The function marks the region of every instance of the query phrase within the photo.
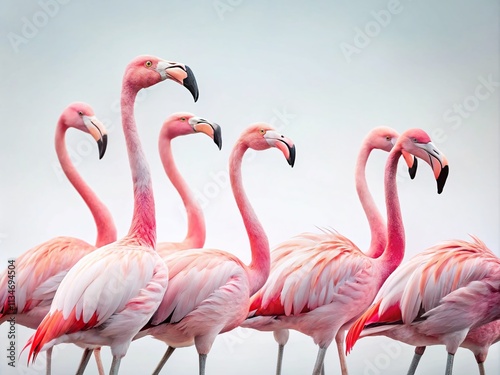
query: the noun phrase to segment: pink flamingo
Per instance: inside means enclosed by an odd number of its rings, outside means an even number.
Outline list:
[[[153,315],[162,299],[168,283],[168,271],[164,262],[155,250],[156,234],[155,208],[149,167],[143,153],[134,118],[134,102],[138,91],[167,79],[173,80],[184,85],[193,95],[196,101],[198,94],[197,84],[190,69],[186,65],[165,61],[152,56],[139,56],[127,66],[123,80],[121,103],[123,127],[132,175],[134,191],[134,210],[131,227],[126,237],[118,241],[95,250],[77,262],[62,281],[54,297],[50,310],[30,340],[31,344],[28,361],[34,361],[38,353],[62,342],[73,342],[91,348],[105,345],[111,347],[113,358],[110,375],[118,374],[121,359],[126,353],[132,339]]]
[[[395,130],[387,127],[377,127],[370,131],[363,141],[357,160],[355,171],[356,190],[369,224],[371,233],[371,241],[369,249],[366,251],[366,255],[372,258],[376,258],[381,255],[386,245],[386,238],[387,228],[384,220],[374,201],[372,196],[369,191],[365,174],[366,164],[373,149],[379,149],[388,152],[391,150],[399,135]],[[289,333],[287,329],[273,329],[273,321],[274,317],[261,316],[243,321],[241,326],[247,328],[251,328],[265,331],[274,330],[273,335],[279,346],[276,373],[277,375],[281,374],[283,351],[289,337]],[[275,257],[283,251],[280,246],[271,251],[271,272],[280,265],[276,261]],[[414,176],[416,165],[413,161],[411,155],[405,154],[408,163],[411,167],[411,175]],[[280,245],[284,247],[294,246],[293,242],[290,244],[286,242]],[[321,234],[327,241],[330,236],[329,233]],[[256,294],[253,299],[258,298]]]
[[[168,177],[178,192],[183,202],[187,214],[188,228],[187,234],[182,242],[158,242],[156,245],[157,252],[164,258],[173,251],[188,249],[201,248],[205,242],[206,234],[205,223],[202,210],[198,202],[193,196],[189,187],[177,168],[172,154],[171,141],[176,137],[190,134],[203,133],[207,135],[213,139],[220,150],[222,146],[221,129],[217,124],[211,123],[204,119],[189,113],[175,113],[168,118],[164,123],[161,130],[159,138],[159,151],[161,160],[165,171]]]
[[[325,352],[335,337],[341,363],[342,374],[347,374],[347,367],[343,353],[344,339],[344,332],[350,325],[370,304],[383,282],[401,262],[404,254],[405,241],[396,183],[397,162],[404,151],[421,158],[431,166],[438,183],[438,193],[442,192],[448,171],[447,161],[432,143],[429,136],[421,129],[411,129],[401,135],[389,154],[384,179],[388,224],[387,244],[383,253],[375,259],[364,254],[347,238],[337,233],[314,234],[306,233],[289,240],[279,247],[279,252],[273,252],[273,269],[265,286],[254,296],[250,309],[250,319],[262,316],[267,320],[271,330],[294,329],[312,337],[319,348],[313,374],[319,375],[322,370]]]
[[[136,338],[149,335],[168,344],[169,348],[153,373],[158,374],[171,353],[177,347],[195,345],[199,355],[199,371],[201,375],[205,373],[206,357],[217,335],[238,327],[247,315],[250,298],[264,283],[269,274],[270,261],[268,240],[264,230],[246,196],[242,182],[241,169],[242,159],[247,149],[263,150],[275,147],[281,150],[291,167],[295,159],[295,146],[291,140],[278,133],[269,125],[262,123],[257,123],[246,129],[237,141],[231,153],[229,171],[232,190],[248,234],[252,257],[251,264],[247,266],[232,254],[220,250],[208,249],[196,249],[173,252],[165,258],[170,272],[169,287],[160,306],[149,323]]]
[[[94,111],[87,103],[75,102],[68,106],[61,115],[57,124],[55,139],[56,152],[63,171],[70,182],[84,200],[92,214],[96,225],[97,235],[95,246],[77,238],[69,237],[57,237],[47,241],[25,252],[15,260],[16,290],[11,296],[8,292],[7,285],[9,278],[7,274],[7,269],[0,274],[0,324],[14,314],[17,323],[35,330],[48,312],[55,292],[60,282],[74,264],[80,259],[94,250],[116,240],[116,228],[112,217],[108,209],[81,177],[71,161],[65,145],[65,133],[70,128],[74,128],[92,135],[98,144],[100,159],[104,155],[107,143],[107,136],[105,127],[95,116]],[[99,350],[94,351],[100,375],[104,373]],[[51,373],[51,349],[47,354],[47,374]]]
[[[417,255],[394,272],[387,280],[378,293],[373,304],[352,326],[347,336],[347,350],[350,351],[360,335],[365,336],[384,335],[409,344],[417,346],[414,357],[408,374],[414,373],[426,346],[442,344],[446,345],[448,356],[446,374],[451,375],[454,355],[459,346],[467,347],[475,353],[481,375],[484,374],[484,363],[489,346],[500,339],[500,322],[485,323],[500,317],[498,309],[500,276],[500,260],[477,238],[473,236],[473,242],[459,240],[449,241],[436,245]]]

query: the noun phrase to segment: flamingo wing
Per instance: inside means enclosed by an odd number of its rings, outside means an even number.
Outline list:
[[[194,310],[218,290],[228,284],[231,279],[241,274],[245,267],[237,258],[232,255],[222,251],[206,249],[195,249],[174,253],[164,258],[169,270],[169,287],[158,309],[152,318],[150,326],[155,326],[164,323],[177,323]]]
[[[16,313],[26,313],[41,304],[43,305],[50,304],[57,288],[59,284],[69,270],[84,256],[88,254],[95,249],[95,246],[91,245],[84,241],[70,237],[57,237],[41,244],[25,252],[14,261],[16,282],[15,299]],[[9,305],[7,301],[7,290],[8,274],[6,269],[0,275],[0,317],[9,312]]]
[[[160,257],[148,248],[142,248],[138,246],[135,248],[120,246],[115,243],[98,249],[84,257],[71,269],[61,283],[55,295],[49,312],[41,323],[33,337],[29,357],[34,359],[45,344],[63,335],[97,327],[105,323],[113,314],[121,312],[126,308],[138,309],[142,305],[154,303],[146,299],[144,294],[158,292],[162,287],[162,279],[166,279],[162,289],[164,289],[168,275],[158,275],[164,271],[164,264]]]
[[[317,234],[305,233],[285,242],[277,247],[273,252],[271,273],[265,285],[252,299],[250,310],[250,315],[294,315],[307,312],[336,301],[342,301],[347,298],[356,298],[357,293],[363,293],[358,287],[363,284],[362,279],[368,275],[370,268],[370,260],[347,238],[337,233],[327,233]],[[347,297],[346,288],[352,289]]]

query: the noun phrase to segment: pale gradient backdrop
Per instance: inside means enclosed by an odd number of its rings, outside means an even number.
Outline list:
[[[368,227],[355,193],[353,171],[361,139],[374,126],[387,125],[401,131],[411,127],[425,128],[450,161],[450,177],[442,195],[438,195],[431,170],[422,162],[415,181],[410,181],[401,163],[398,179],[407,238],[406,259],[441,240],[478,235],[497,255],[499,250],[499,108],[499,6],[497,1],[339,1],[245,1],[241,0],[169,1],[122,1],[44,0],[28,2],[5,0],[0,5],[1,107],[0,266],[35,245],[57,235],[70,235],[94,242],[95,227],[87,208],[60,172],[53,145],[55,125],[62,110],[72,101],[87,101],[110,130],[107,155],[99,162],[95,141],[80,132],[68,131],[67,142],[79,170],[114,214],[120,237],[127,232],[132,212],[132,190],[118,106],[123,68],[136,54],[151,54],[190,65],[199,81],[200,99],[194,104],[188,91],[170,81],[142,92],[136,107],[137,124],[153,174],[157,208],[159,240],[178,240],[184,236],[186,225],[180,201],[165,177],[157,154],[157,139],[162,122],[173,111],[189,111],[219,123],[224,131],[222,152],[205,136],[177,138],[174,150],[177,164],[203,203],[207,226],[207,246],[228,250],[249,261],[249,245],[227,182],[227,159],[234,141],[245,127],[256,120],[270,122],[297,143],[297,164],[292,170],[277,150],[250,155],[244,166],[244,182],[248,193],[273,245],[303,231],[317,231],[316,226],[336,228],[364,249],[369,245]],[[207,374],[274,374],[277,348],[271,334],[238,329],[217,339],[207,361]],[[383,338],[362,339],[347,360],[352,375],[405,374],[414,348]],[[122,363],[121,374],[150,374],[165,349],[165,344],[146,338],[132,344]],[[283,374],[307,374],[312,370],[317,349],[309,338],[294,332],[285,351]],[[194,348],[178,350],[167,364],[163,373],[197,374],[198,359]],[[14,372],[6,365],[7,326],[0,327],[1,374],[43,374],[43,356],[28,370],[24,352]],[[54,375],[74,372],[82,350],[66,344],[54,352]],[[381,208],[383,203],[382,179],[385,154],[375,152],[366,172],[370,186]],[[422,360],[418,374],[444,374],[446,354],[444,347],[429,348]],[[455,375],[466,375],[478,373],[472,353],[460,348],[456,356]],[[500,372],[499,345],[492,347],[486,366],[489,375]],[[326,374],[341,372],[333,344],[326,356]],[[18,354],[33,331],[18,326]],[[109,349],[102,350],[107,369],[110,363]],[[97,373],[92,360],[87,373]]]

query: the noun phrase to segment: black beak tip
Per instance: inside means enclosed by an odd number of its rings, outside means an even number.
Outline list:
[[[99,153],[99,159],[102,159],[106,151],[107,147],[107,134],[102,135],[102,138],[97,141]]]
[[[408,171],[411,179],[413,180],[415,178],[417,170],[418,162],[416,157],[414,157],[414,161],[412,167],[408,168]]]
[[[220,151],[222,148],[222,132],[220,126],[216,124],[214,124],[214,142],[218,147]]]
[[[447,165],[443,167],[437,179],[437,184],[438,194],[441,194],[444,188],[449,172],[449,166]]]
[[[296,149],[294,144],[292,147],[289,147],[289,154],[290,154],[288,159],[287,160],[288,164],[293,168],[295,161],[296,153]]]
[[[193,97],[195,102],[197,101],[199,96],[199,92],[196,80],[194,74],[190,68],[186,65],[185,67],[187,75],[187,77],[183,80],[183,84],[191,93]]]

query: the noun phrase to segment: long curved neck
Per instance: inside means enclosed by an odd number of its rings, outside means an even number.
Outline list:
[[[373,148],[369,146],[368,142],[364,142],[357,159],[355,174],[355,180],[357,193],[368,221],[371,233],[371,241],[369,249],[366,251],[366,255],[373,258],[379,257],[383,252],[387,243],[386,238],[387,228],[384,220],[369,191],[365,174],[366,163]]]
[[[248,271],[250,286],[250,295],[254,294],[263,286],[269,275],[270,271],[270,252],[268,239],[266,234],[247,198],[243,188],[241,172],[241,165],[243,156],[248,147],[238,141],[231,154],[229,170],[231,186],[237,205],[242,217],[249,239],[251,250],[251,262],[247,270]]]
[[[135,98],[139,89],[131,86],[125,78],[123,82],[121,101],[121,107],[122,121],[132,176],[134,193],[134,209],[131,226],[129,230],[128,236],[138,241],[139,244],[155,248],[156,238],[156,225],[154,199],[150,172],[148,164],[143,151],[135,123],[134,112],[134,106]]]
[[[179,194],[181,198],[185,208],[187,216],[188,228],[187,234],[182,243],[182,248],[202,248],[205,242],[206,232],[205,222],[202,210],[199,204],[193,195],[188,185],[179,172],[176,165],[172,154],[171,143],[172,138],[162,132],[159,141],[159,150],[160,156],[165,172]]]
[[[401,150],[393,149],[389,155],[386,166],[384,180],[388,230],[387,235],[387,244],[384,253],[376,260],[379,265],[381,272],[381,283],[396,269],[403,260],[405,248],[405,235],[398,195],[396,177],[398,161],[401,155]]]
[[[86,183],[80,175],[74,166],[67,151],[65,143],[65,135],[67,128],[60,119],[57,125],[55,139],[55,146],[57,155],[63,171],[70,182],[80,195],[92,213],[96,225],[97,231],[96,246],[101,247],[116,240],[117,234],[115,225],[111,213],[90,187]]]

